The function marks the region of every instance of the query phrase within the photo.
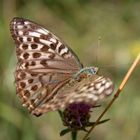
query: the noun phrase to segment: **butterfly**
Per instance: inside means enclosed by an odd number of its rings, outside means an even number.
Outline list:
[[[108,96],[113,92],[114,86],[113,82],[108,78],[97,74],[99,68],[95,67],[86,67],[84,68],[80,61],[74,52],[62,41],[56,36],[52,33],[40,25],[27,19],[17,17],[12,19],[10,23],[10,29],[13,40],[14,39],[16,46],[16,53],[18,61],[16,67],[15,74],[16,92],[22,103],[33,115],[39,116],[47,112],[61,109],[62,108],[66,108],[69,104],[76,103],[81,103],[81,102],[90,104],[95,105],[104,98]]]

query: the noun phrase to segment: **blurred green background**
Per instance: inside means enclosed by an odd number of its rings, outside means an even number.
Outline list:
[[[64,128],[57,112],[51,112],[42,116],[37,118],[29,114],[27,110],[22,107],[15,93],[14,74],[16,63],[15,45],[10,35],[9,27],[9,23],[12,18],[17,16],[27,18],[41,24],[64,40],[76,53],[85,66],[95,65],[101,68],[100,74],[111,77],[115,84],[116,89],[136,56],[140,50],[140,0],[110,0],[106,1],[102,0],[27,0],[0,0],[0,140],[63,140],[70,139],[69,135],[61,137],[59,135],[60,130]],[[107,113],[104,118],[111,118],[111,121],[105,124],[98,126],[91,135],[91,140],[140,140],[140,85],[140,77],[140,65],[135,71],[120,96]],[[99,109],[94,110],[91,120],[95,120],[107,103],[106,101],[103,106]],[[79,140],[84,136],[84,132],[79,134]],[[101,37],[100,45],[98,45],[99,39]]]

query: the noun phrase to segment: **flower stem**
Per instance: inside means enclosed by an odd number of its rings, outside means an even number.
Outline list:
[[[73,131],[72,130],[71,135],[72,140],[77,140],[77,131]]]
[[[131,66],[124,78],[121,83],[113,98],[109,103],[105,109],[98,118],[93,126],[92,126],[84,137],[83,140],[87,140],[90,134],[101,119],[103,116],[111,106],[120,94],[125,85],[132,74],[132,73],[138,64],[138,63],[140,60],[140,52],[138,55]]]

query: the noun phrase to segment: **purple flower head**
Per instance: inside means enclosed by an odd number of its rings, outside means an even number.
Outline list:
[[[81,129],[85,129],[85,127],[89,124],[90,114],[90,110],[92,107],[92,106],[86,103],[74,103],[72,104],[71,104],[64,110],[63,115],[63,121],[64,125],[71,129],[77,130]]]

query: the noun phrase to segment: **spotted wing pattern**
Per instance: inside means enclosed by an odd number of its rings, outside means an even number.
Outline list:
[[[87,103],[93,105],[93,106],[100,101],[111,94],[112,93],[114,89],[113,82],[108,78],[106,78],[102,76],[94,75],[92,75],[87,78],[86,78],[79,82],[74,81],[67,84],[62,88],[59,90],[57,95],[55,96],[54,96],[53,100],[51,100],[46,104],[42,104],[32,112],[37,115],[47,112],[50,110],[56,110],[60,108],[64,108],[68,106],[69,104],[81,102]]]
[[[35,115],[38,116],[46,112],[56,110],[67,107],[70,103],[84,102],[89,104],[94,105],[99,101],[111,94],[113,90],[113,85],[112,81],[108,78],[96,75],[91,75],[79,81],[71,77],[75,74],[82,68],[82,65],[77,57],[71,49],[66,45],[57,37],[53,34],[41,26],[35,23],[25,19],[21,18],[14,18],[10,24],[10,28],[12,36],[15,41],[16,46],[16,50],[18,61],[15,74],[16,86],[16,91],[22,102],[23,106],[27,107],[30,112]]]
[[[53,34],[41,26],[33,22],[26,19],[20,18],[15,18],[10,22],[10,27],[11,33],[16,45],[16,52],[18,61],[15,74],[16,86],[16,91],[22,102],[23,106],[26,106],[30,112],[31,112],[37,108],[42,104],[47,104],[62,86],[68,82],[71,78],[73,74],[74,74],[82,68],[82,66],[74,52],[57,37]],[[52,109],[48,110],[51,111]]]

